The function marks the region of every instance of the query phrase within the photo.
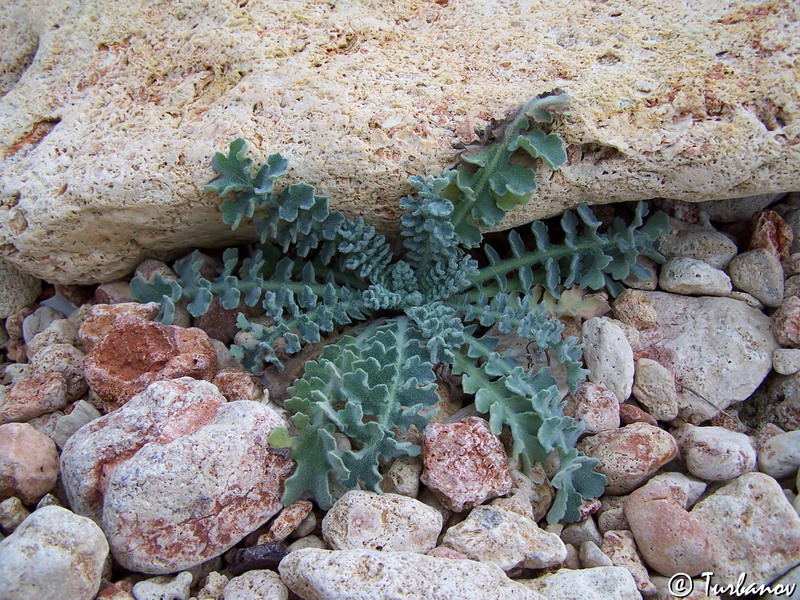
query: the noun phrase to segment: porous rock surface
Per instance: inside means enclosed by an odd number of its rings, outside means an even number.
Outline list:
[[[697,424],[712,417],[732,404],[747,399],[756,389],[772,369],[772,355],[778,345],[771,330],[771,320],[767,315],[741,301],[729,298],[701,297],[695,298],[660,292],[641,292],[650,300],[658,315],[657,324],[641,331],[641,349],[636,354],[636,358],[649,358],[658,362],[675,376],[680,419]]]
[[[228,403],[212,383],[183,378],[155,383],[118,410],[82,427],[66,444],[61,455],[61,472],[67,496],[74,511],[94,519],[104,530],[116,560],[128,569],[151,574],[171,573],[195,566],[224,552],[279,511],[283,482],[293,469],[290,461],[269,451],[267,436],[283,420],[261,403],[245,401]]]
[[[468,0],[456,2],[350,0],[327,5],[307,0],[292,2],[114,3],[86,0],[75,11],[73,0],[53,0],[46,11],[27,11],[28,0],[5,1],[1,19],[11,34],[0,36],[0,164],[0,256],[50,282],[101,282],[126,274],[147,255],[172,256],[179,248],[231,244],[252,231],[231,232],[217,217],[218,199],[199,190],[213,177],[208,158],[238,135],[253,140],[261,157],[277,150],[293,158],[291,179],[314,182],[335,206],[388,229],[397,228],[397,200],[410,191],[409,174],[438,172],[452,164],[456,150],[531,97],[560,87],[574,99],[572,109],[554,124],[569,146],[567,164],[553,176],[541,176],[538,199],[515,212],[504,227],[555,214],[585,201],[609,202],[659,197],[698,201],[791,190],[800,166],[797,6],[787,0],[759,4],[639,0],[599,5],[592,0],[563,3]]]
[[[109,552],[109,547],[101,529],[90,520],[57,506],[47,506],[36,511],[18,527],[15,533],[0,542],[0,598],[7,600],[64,600],[93,600],[100,586],[104,562]]]
[[[494,564],[425,555],[413,552],[384,552],[372,550],[333,551],[309,548],[292,552],[280,562],[279,571],[284,583],[296,594],[306,600],[377,600],[383,598],[402,600],[415,600],[422,597],[431,600],[487,600],[501,598],[509,600],[546,600],[543,596],[508,578],[502,570]]]
[[[98,341],[87,354],[84,363],[84,376],[94,392],[101,398],[107,411],[116,410],[136,394],[143,391],[153,382],[187,376],[199,379],[211,380],[216,373],[217,367],[216,351],[206,333],[196,328],[184,328],[156,323],[134,316],[123,316],[116,321],[113,329]]]

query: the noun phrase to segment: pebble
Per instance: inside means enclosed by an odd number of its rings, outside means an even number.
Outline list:
[[[276,572],[269,570],[253,570],[231,579],[222,592],[222,600],[288,600],[288,589]]]
[[[216,352],[206,333],[196,328],[187,329],[159,324],[136,317],[126,316],[118,319],[114,329],[97,342],[87,354],[84,363],[84,374],[92,389],[104,402],[106,411],[110,412],[119,408],[135,395],[143,391],[153,382],[188,377],[210,381],[217,372]]]
[[[662,365],[656,361],[648,358],[639,358],[636,362],[634,381],[632,392],[635,399],[656,419],[662,421],[670,421],[676,418],[678,414],[678,399],[674,376]]]
[[[609,557],[603,553],[598,544],[592,541],[586,541],[581,544],[579,552],[579,558],[581,565],[584,569],[588,569],[596,567],[612,567],[613,563]]]
[[[35,511],[8,537],[0,542],[0,597],[4,600],[93,600],[99,589],[104,566],[109,550],[107,541],[99,527],[92,520],[76,515],[62,507],[50,506]]]
[[[335,502],[322,521],[322,535],[327,544],[335,550],[371,549],[389,551],[411,551],[424,553],[435,547],[443,525],[442,516],[438,511],[413,498],[396,494],[382,494],[354,489],[346,493]]]
[[[306,548],[329,549],[325,542],[318,536],[310,534],[296,540],[287,547],[287,552],[291,553]]]
[[[800,295],[800,275],[794,275],[787,278],[784,283],[784,297],[792,296]]]
[[[568,557],[566,547],[558,536],[543,530],[531,518],[498,506],[480,506],[473,509],[465,520],[449,528],[442,539],[443,545],[459,552],[474,560],[494,563],[505,571],[509,571],[518,567],[540,569],[558,565]]]
[[[772,315],[772,326],[775,337],[780,345],[795,348],[800,346],[800,297],[796,296],[790,296],[785,298],[776,312]]]
[[[259,537],[259,544],[270,542],[282,542],[292,534],[311,512],[313,506],[311,502],[306,500],[299,500],[282,509],[269,526],[267,533]]]
[[[618,428],[620,424],[620,405],[616,394],[598,385],[588,382],[583,382],[574,393],[566,397],[564,408],[564,414],[573,418],[584,425],[583,434],[593,434]]]
[[[671,230],[663,236],[659,250],[666,258],[685,257],[701,260],[718,269],[725,269],[730,261],[738,252],[736,245],[724,234],[709,228],[698,226],[693,226],[674,219],[670,219]]]
[[[632,576],[638,590],[644,595],[652,595],[655,591],[655,586],[650,580],[648,571],[641,559],[632,532],[627,530],[613,530],[605,532],[601,549],[611,560],[614,566],[626,568]]]
[[[655,418],[641,408],[633,404],[627,402],[619,406],[620,418],[621,425],[628,425],[634,423],[647,423],[657,427],[658,424]]]
[[[25,504],[30,505],[35,503],[55,486],[59,474],[57,449],[52,439],[34,429],[29,423],[8,423],[0,426],[0,499],[16,496]]]
[[[674,376],[677,386],[679,417],[686,422],[697,423],[710,419],[732,404],[748,399],[772,370],[772,354],[778,345],[771,331],[771,321],[768,316],[740,301],[727,298],[709,297],[689,297],[659,292],[643,292],[651,299],[659,317],[657,325],[641,332],[642,348],[637,354],[637,359],[648,358],[657,361]]]
[[[33,356],[46,346],[57,344],[77,345],[78,341],[77,334],[77,327],[70,321],[63,318],[59,318],[54,321],[45,329],[34,336],[27,344],[27,353],[29,357]]]
[[[160,576],[141,581],[135,584],[132,589],[132,594],[136,600],[188,600],[190,595],[190,588],[192,581],[192,577],[191,573],[184,571],[174,577]]]
[[[510,491],[512,484],[507,455],[502,443],[490,430],[485,420],[477,417],[470,417],[453,424],[430,423],[424,430],[423,447],[423,470],[420,481],[431,490],[445,507],[456,512],[462,512],[484,502],[490,498],[506,494]]]
[[[704,261],[685,257],[669,259],[661,268],[659,279],[659,287],[665,291],[678,294],[691,295],[724,295],[732,290],[731,278],[723,271],[713,267]]]
[[[690,474],[709,482],[728,481],[755,469],[757,456],[749,437],[742,433],[731,431],[722,427],[705,426],[701,427],[693,427],[686,436],[681,446],[681,450]]]
[[[88,390],[87,383],[84,377],[84,353],[69,344],[54,344],[45,347],[38,351],[31,361],[31,372],[33,376],[50,372],[56,372],[61,373],[66,381],[66,399],[71,402],[82,398]]]
[[[197,598],[203,600],[222,600],[224,587],[229,583],[229,578],[223,574],[216,571],[212,571],[206,575],[201,588],[196,594]]]
[[[154,383],[119,409],[84,426],[68,440],[61,455],[61,473],[65,491],[73,509],[102,523],[117,562],[129,570],[157,575],[191,568],[225,552],[250,532],[258,528],[279,511],[284,482],[293,469],[291,461],[270,450],[266,437],[284,421],[260,402],[227,402],[212,383],[185,378]]]
[[[707,213],[711,220],[728,223],[746,220],[750,219],[757,211],[760,211],[780,198],[782,194],[773,194],[771,193],[738,198],[705,201],[693,204],[699,209]]]
[[[66,415],[60,415],[57,420],[51,436],[59,448],[63,449],[68,439],[84,425],[102,416],[100,412],[91,404],[85,400],[80,400],[72,405],[72,411]]]
[[[95,289],[94,300],[99,304],[116,304],[132,302],[131,294],[130,283],[126,281],[118,281],[120,280],[101,284]]]
[[[55,372],[45,372],[26,379],[19,380],[6,390],[5,401],[0,408],[0,423],[17,422],[24,422],[44,414],[56,411],[65,407],[67,403],[66,393],[67,389],[67,383],[62,374]]]
[[[742,573],[747,573],[747,583],[767,583],[800,562],[800,517],[786,498],[779,484],[770,476],[756,471],[742,475],[697,503],[690,514],[705,527],[714,543],[714,549],[711,570],[714,574],[713,583],[734,583]]]
[[[422,472],[423,466],[422,460],[418,457],[403,457],[394,461],[388,470],[382,482],[382,487],[385,492],[394,493],[414,498],[419,494],[420,478]]]
[[[275,569],[289,553],[287,546],[282,543],[264,543],[247,548],[237,550],[230,565],[229,569],[232,574],[237,576],[252,570]]]
[[[758,458],[758,467],[760,471],[778,480],[795,474],[800,466],[800,429],[776,435],[770,438],[761,446]]]
[[[800,349],[794,348],[778,348],[773,353],[773,369],[778,373],[784,375],[791,375],[800,372]]]
[[[0,528],[7,534],[13,533],[20,524],[32,513],[24,506],[19,498],[13,496],[0,502]]]
[[[6,261],[0,260],[0,319],[5,319],[35,301],[41,292],[42,282],[15,267]]]
[[[599,317],[594,317],[584,322],[582,329],[584,348],[584,359],[587,367],[590,371],[589,380],[593,383],[612,391],[616,396],[619,403],[624,402],[630,395],[633,383],[634,373],[633,351],[622,327],[610,319]]]
[[[29,344],[36,335],[43,331],[52,323],[57,320],[65,318],[63,314],[53,308],[46,306],[41,306],[23,319],[21,328],[22,338],[25,343]]]
[[[680,503],[683,508],[688,509],[696,503],[703,494],[707,488],[707,484],[702,480],[692,477],[687,476],[679,472],[665,472],[657,475],[650,479],[648,483],[657,483],[665,485],[679,492],[679,497],[682,499]]]
[[[616,566],[599,566],[592,568],[586,568],[578,570],[568,569],[561,569],[553,573],[545,574],[535,579],[517,580],[550,600],[641,600],[641,596],[637,588],[636,583],[628,569]]]
[[[664,576],[670,576],[680,573],[696,576],[711,568],[712,552],[712,542],[706,529],[685,508],[685,498],[676,499],[672,488],[663,482],[651,482],[629,494],[624,506],[624,511],[637,547],[648,566]]]
[[[602,543],[602,537],[592,516],[588,516],[581,521],[569,524],[565,526],[560,536],[563,542],[567,544],[572,544],[576,547],[580,547],[585,542],[590,541],[594,543],[598,546]]]
[[[294,531],[290,533],[289,538],[292,539],[302,538],[311,534],[315,531],[318,523],[318,519],[314,513],[310,512],[298,525]]]
[[[637,290],[626,289],[613,301],[612,308],[615,316],[618,320],[639,330],[645,329],[656,324],[657,320],[657,314],[651,300],[644,294]]]
[[[749,249],[763,248],[769,251],[779,260],[785,260],[789,257],[795,236],[790,225],[776,212],[772,210],[763,210],[753,215],[753,230],[750,241]]]
[[[390,598],[398,600],[430,599],[440,600],[550,600],[508,577],[498,566],[490,563],[436,557],[412,552],[385,552],[370,550],[332,551],[313,549],[305,549],[290,553],[281,563],[279,569],[282,581],[296,594],[306,600],[380,600]]]
[[[768,307],[779,307],[784,297],[784,273],[780,261],[773,252],[765,248],[758,248],[742,253],[731,260],[728,268],[733,285],[738,289],[750,294]]]
[[[635,423],[612,431],[602,432],[584,439],[578,443],[578,449],[587,455],[600,461],[597,470],[607,476],[605,494],[622,494],[632,491],[643,481],[676,456],[678,448],[674,438],[666,431],[645,423]]]

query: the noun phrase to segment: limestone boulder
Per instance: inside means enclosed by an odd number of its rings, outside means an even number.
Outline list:
[[[695,298],[659,292],[643,292],[651,301],[658,315],[657,325],[641,331],[641,349],[636,354],[636,359],[645,358],[655,360],[667,369],[675,378],[680,419],[694,423],[700,423],[715,416],[732,404],[746,399],[756,390],[772,369],[772,355],[778,345],[771,329],[771,320],[767,315],[741,301],[729,298],[703,297]]]
[[[409,174],[436,173],[453,164],[458,148],[471,144],[530,97],[559,88],[574,98],[572,109],[553,125],[568,144],[568,163],[552,177],[543,172],[537,199],[504,221],[505,227],[557,213],[580,202],[609,202],[657,197],[701,201],[793,190],[800,161],[797,60],[800,50],[796,9],[784,3],[740,4],[643,0],[606,5],[587,0],[566,3],[487,1],[385,3],[377,0],[349,0],[328,5],[308,0],[293,2],[110,3],[99,0],[49,2],[46,10],[32,10],[28,0],[3,2],[0,68],[0,256],[39,278],[58,283],[110,281],[127,273],[146,256],[173,257],[181,248],[231,244],[253,233],[245,229],[232,235],[218,217],[218,199],[199,190],[213,178],[209,157],[239,135],[253,141],[259,159],[276,150],[292,158],[290,181],[309,180],[339,208],[385,230],[398,229],[398,198],[410,192]]]

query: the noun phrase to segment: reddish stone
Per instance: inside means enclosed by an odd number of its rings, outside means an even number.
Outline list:
[[[634,423],[647,423],[654,426],[658,424],[656,419],[644,410],[634,405],[625,403],[619,406],[619,414],[620,420],[623,425],[628,425]]]
[[[425,428],[423,442],[423,460],[424,466],[421,480],[436,496],[443,505],[455,512],[461,512],[483,503],[490,498],[506,494],[511,490],[512,480],[504,447],[498,437],[492,434],[486,422],[482,418],[471,417],[454,424],[430,424]]]
[[[215,376],[212,381],[218,388],[228,401],[237,401],[241,400],[260,401],[263,395],[263,391],[261,385],[250,373],[238,368],[227,368],[219,371]]]
[[[567,396],[564,409],[564,414],[572,417],[577,421],[584,424],[584,433],[591,434],[618,428],[620,424],[620,405],[615,393],[603,387],[589,382],[583,382],[573,394]]]
[[[5,402],[0,409],[0,422],[24,422],[47,413],[62,409],[67,403],[66,393],[67,389],[67,382],[61,373],[53,372],[45,372],[30,378],[22,379],[11,386],[7,391]]]
[[[117,327],[117,323],[122,317],[131,316],[150,321],[158,314],[158,305],[154,303],[143,304],[134,302],[125,302],[113,304],[98,304],[91,307],[88,315],[80,327],[78,335],[87,352],[108,333],[114,331]]]
[[[773,315],[773,323],[772,325],[776,340],[783,346],[794,347],[800,347],[800,297],[796,296],[789,296],[783,301],[778,309]]]
[[[58,455],[55,443],[47,436],[39,432],[27,423],[8,423],[0,426],[0,500],[15,496],[28,505],[35,503],[55,486],[58,475]]]
[[[753,230],[750,242],[749,249],[764,248],[769,249],[779,260],[788,260],[790,253],[790,248],[794,239],[793,231],[786,221],[776,212],[772,210],[763,210],[753,215]]]
[[[269,530],[258,538],[258,545],[275,542],[282,542],[295,530],[311,511],[312,507],[312,502],[305,500],[299,500],[287,507],[283,508],[270,525]]]
[[[284,481],[293,471],[293,463],[270,448],[267,440],[274,427],[286,424],[274,411],[257,402],[227,402],[212,383],[185,378],[156,382],[118,410],[89,423],[76,432],[65,445],[61,457],[62,480],[72,510],[101,523],[117,563],[133,571],[154,574],[173,573],[195,566],[222,554],[278,512]]]
[[[219,340],[226,344],[231,344],[239,330],[237,323],[238,314],[242,313],[249,319],[264,313],[259,304],[250,308],[242,302],[235,309],[223,309],[218,298],[214,297],[206,313],[194,318],[192,325],[205,331],[211,338]]]
[[[195,328],[186,329],[149,322],[137,317],[125,316],[117,320],[115,329],[100,340],[86,356],[84,363],[84,374],[92,389],[104,402],[107,411],[116,410],[136,394],[144,390],[153,382],[178,378],[186,376],[210,381],[216,373],[217,362],[215,349],[205,332]]]
[[[578,448],[588,456],[596,458],[600,461],[597,470],[606,475],[607,481],[605,490],[606,494],[624,494],[634,489],[643,481],[668,462],[677,456],[678,446],[672,435],[661,429],[646,423],[634,423],[615,430],[602,432],[586,438],[578,443]]]
[[[638,548],[647,564],[664,576],[669,577],[677,573],[684,573],[693,576],[712,569],[713,547],[710,537],[705,527],[688,512],[675,497],[675,490],[669,486],[659,482],[651,482],[631,493],[625,501],[624,514],[629,524]]]

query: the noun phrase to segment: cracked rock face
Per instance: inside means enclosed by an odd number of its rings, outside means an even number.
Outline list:
[[[270,451],[266,439],[274,427],[283,424],[282,419],[262,404],[248,401],[227,402],[212,384],[187,378],[155,383],[118,410],[88,424],[71,437],[61,455],[61,474],[73,511],[93,519],[103,528],[116,561],[130,570],[153,574],[171,573],[190,568],[223,553],[278,512],[284,479],[292,472],[292,462]]]
[[[0,36],[0,161],[4,173],[0,192],[0,257],[52,283],[94,283],[124,275],[146,256],[174,257],[179,248],[233,244],[254,232],[245,228],[232,234],[218,217],[218,198],[199,191],[213,176],[209,157],[239,135],[252,140],[261,158],[276,150],[293,159],[289,182],[304,180],[317,185],[335,207],[389,231],[398,229],[397,199],[410,192],[409,174],[438,172],[452,164],[457,151],[533,96],[560,88],[574,99],[572,109],[554,124],[568,144],[568,163],[557,173],[540,172],[538,197],[504,221],[507,227],[560,212],[581,202],[614,202],[656,197],[701,201],[791,190],[800,166],[797,10],[789,3],[686,3],[645,0],[600,5],[590,0],[567,3],[484,1],[386,3],[375,0],[349,0],[331,5],[306,0],[286,3],[251,0],[247,3],[115,3],[87,0],[75,11],[73,0],[53,0],[45,12],[28,10],[26,0],[8,0],[1,9],[6,35]]]

